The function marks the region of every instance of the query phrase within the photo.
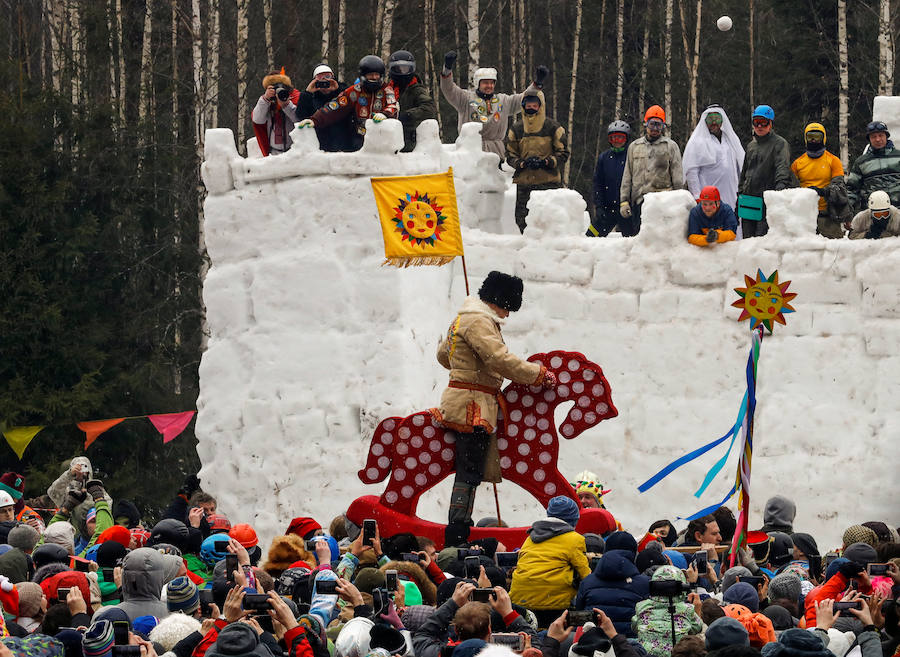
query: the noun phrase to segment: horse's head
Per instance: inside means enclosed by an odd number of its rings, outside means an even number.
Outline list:
[[[564,438],[571,439],[605,419],[616,417],[618,413],[611,399],[609,385],[600,366],[589,360],[579,352],[554,351],[549,353],[532,355],[528,360],[541,363],[556,375],[558,383],[556,389],[543,391],[543,397],[553,409],[560,404],[569,401],[575,402],[566,417],[559,426],[559,431]]]

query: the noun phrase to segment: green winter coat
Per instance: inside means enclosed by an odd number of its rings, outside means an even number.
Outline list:
[[[95,529],[87,545],[77,556],[84,557],[87,551],[94,545],[101,534],[115,524],[110,511],[110,507],[105,498],[97,501],[86,500],[75,509],[71,517],[60,509],[49,521],[48,526],[54,522],[69,521],[76,530],[76,536],[86,533],[86,516],[91,506],[96,507]],[[43,544],[44,540],[42,536],[37,545]]]
[[[420,82],[417,77],[413,77],[412,81],[401,91],[397,85],[392,81],[399,105],[398,118],[402,121],[404,136],[404,147],[401,152],[410,152],[416,147],[416,131],[418,127],[424,120],[437,118],[437,105],[429,93],[425,85]]]
[[[846,179],[851,205],[858,211],[866,208],[869,195],[875,190],[882,190],[888,193],[894,206],[900,206],[900,150],[895,149],[892,142],[888,140],[887,147],[878,151],[872,149],[858,157],[850,168],[850,172]]]
[[[194,554],[185,554],[184,558],[186,562],[188,570],[189,570],[196,575],[203,578],[204,582],[210,582],[213,578],[213,571],[200,557]]]
[[[751,142],[747,145],[739,183],[739,193],[753,196],[762,197],[765,190],[780,190],[796,186],[795,180],[790,167],[791,161],[789,146],[785,139],[771,131],[769,134],[762,137],[754,136]]]
[[[107,582],[104,577],[102,568],[96,572],[101,598],[101,606],[107,606],[116,605],[122,602],[121,592],[112,580]]]

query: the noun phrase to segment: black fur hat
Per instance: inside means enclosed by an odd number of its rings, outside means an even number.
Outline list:
[[[522,306],[523,280],[517,277],[497,271],[491,271],[483,282],[478,294],[479,298],[486,303],[491,303],[511,312],[517,312]]]

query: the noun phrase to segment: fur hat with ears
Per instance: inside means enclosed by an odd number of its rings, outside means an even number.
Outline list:
[[[281,71],[271,73],[265,76],[262,80],[262,86],[264,90],[269,86],[273,86],[279,83],[284,84],[288,86],[292,86],[291,80],[285,73],[284,67],[281,67]]]
[[[515,312],[521,309],[523,288],[523,282],[521,278],[497,271],[491,271],[485,279],[478,293],[479,298],[486,303],[492,303],[508,311]]]
[[[301,560],[312,564],[316,564],[316,557],[305,549],[305,542],[303,538],[294,534],[280,536],[275,536],[269,548],[266,561],[261,568],[274,577],[278,577],[294,563]]]

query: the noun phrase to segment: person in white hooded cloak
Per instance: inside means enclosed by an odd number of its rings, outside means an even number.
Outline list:
[[[723,108],[713,104],[705,110],[687,143],[683,155],[683,168],[688,189],[697,199],[703,187],[711,185],[718,188],[722,202],[736,207],[739,178],[745,152]]]

